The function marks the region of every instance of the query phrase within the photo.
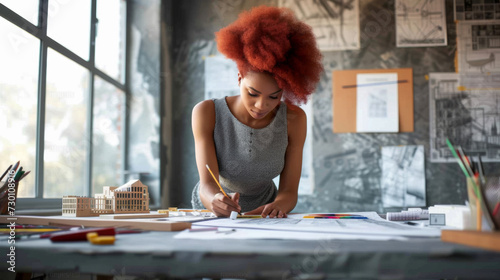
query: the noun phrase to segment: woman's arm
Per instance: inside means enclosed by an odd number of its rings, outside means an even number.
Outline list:
[[[207,100],[199,103],[193,108],[192,115],[192,128],[194,137],[196,160],[200,181],[200,197],[204,206],[218,216],[229,216],[232,211],[240,212],[241,208],[238,204],[239,194],[231,195],[232,199],[225,197],[220,190],[218,186],[206,168],[207,163],[217,179],[219,176],[218,164],[216,156],[214,140],[213,136],[215,124],[215,108],[213,100]]]
[[[298,197],[298,188],[301,175],[303,148],[307,131],[307,118],[305,112],[299,107],[292,105],[288,105],[287,117],[288,139],[288,144],[285,156],[285,165],[280,175],[279,190],[276,198],[273,202],[260,207],[247,213],[248,214],[260,214],[264,217],[268,216],[272,218],[277,217],[286,217],[286,214],[293,210],[296,205]]]

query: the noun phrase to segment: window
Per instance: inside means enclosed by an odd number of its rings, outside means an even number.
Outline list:
[[[58,1],[50,0],[49,4],[47,26],[47,35],[52,39],[56,41],[77,55],[86,60],[89,60],[89,44],[91,20],[91,0],[70,0]],[[107,0],[99,0],[103,2]]]
[[[123,91],[102,79],[97,76],[94,81],[93,120],[93,142],[92,173],[92,185],[93,193],[100,193],[103,185],[115,185],[121,181],[121,171],[123,168],[122,162],[124,160],[122,156],[123,142],[121,140],[123,133],[125,109],[125,95]]]
[[[89,71],[53,50],[49,48],[47,59],[46,108],[45,118],[44,161],[44,188],[43,197],[52,198],[58,198],[64,195],[85,195],[84,183],[86,163],[86,148],[89,142],[87,117],[87,110],[89,95]]]
[[[25,0],[21,1],[17,0],[2,0],[0,3],[4,5],[27,20],[34,25],[37,25],[38,21],[39,0]]]
[[[16,208],[31,208],[35,205],[39,208],[60,208],[61,197],[68,195],[88,196],[101,192],[104,185],[114,186],[120,184],[124,168],[125,124],[127,90],[125,77],[126,37],[126,0],[0,0],[0,36],[5,39],[0,41],[0,110],[5,117],[0,118],[0,168],[2,172],[11,164],[20,160],[23,168],[32,172],[20,184],[18,192],[18,204]]]
[[[0,40],[0,96],[0,111],[3,115],[0,119],[0,167],[2,173],[11,164],[20,160],[23,166],[28,167],[33,174],[26,177],[21,183],[18,190],[18,197],[35,197],[35,176],[36,168],[34,164],[36,160],[36,145],[37,111],[38,99],[37,94],[38,72],[40,41],[36,38],[0,16],[0,35],[6,39]]]

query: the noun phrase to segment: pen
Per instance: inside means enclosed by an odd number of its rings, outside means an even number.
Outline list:
[[[0,182],[1,181],[10,169],[12,166],[11,164],[5,171],[0,178]]]
[[[317,216],[304,216],[303,218],[321,219],[368,219],[367,217],[361,216],[325,216],[321,217]]]
[[[226,197],[230,199],[231,199],[226,193],[221,186],[208,165],[207,163],[206,166],[206,167],[217,184],[220,190],[224,195]]]
[[[28,232],[40,232],[44,233],[47,232],[62,231],[59,229],[35,228],[17,228],[16,227],[15,232],[21,233]],[[12,230],[8,228],[0,228],[0,232],[11,232]]]
[[[20,177],[26,172],[24,170],[23,172],[23,167],[20,167],[18,171],[17,172],[14,177],[14,181],[18,182]]]
[[[19,166],[20,162],[19,160],[12,168],[11,171],[16,172]]]
[[[219,229],[216,227],[204,227],[202,228],[193,228],[189,229],[189,232],[193,232],[208,231],[216,231]]]
[[[375,86],[382,85],[393,84],[406,83],[409,81],[405,80],[399,80],[395,81],[380,82],[372,83],[363,84],[351,85],[345,85],[341,87],[343,88],[352,88],[368,86]]]

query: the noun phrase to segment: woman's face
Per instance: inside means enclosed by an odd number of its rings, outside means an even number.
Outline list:
[[[240,93],[243,104],[250,115],[255,119],[262,119],[275,109],[280,103],[282,91],[278,86],[274,78],[269,74],[257,72],[248,72],[243,78],[239,72],[238,77],[240,84]]]

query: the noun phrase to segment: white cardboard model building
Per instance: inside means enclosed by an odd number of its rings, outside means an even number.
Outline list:
[[[95,194],[95,198],[76,196],[64,196],[62,199],[62,216],[83,217],[98,216],[104,214],[140,213],[149,213],[149,196],[148,187],[139,180],[132,180],[119,187],[104,186],[102,194]]]

